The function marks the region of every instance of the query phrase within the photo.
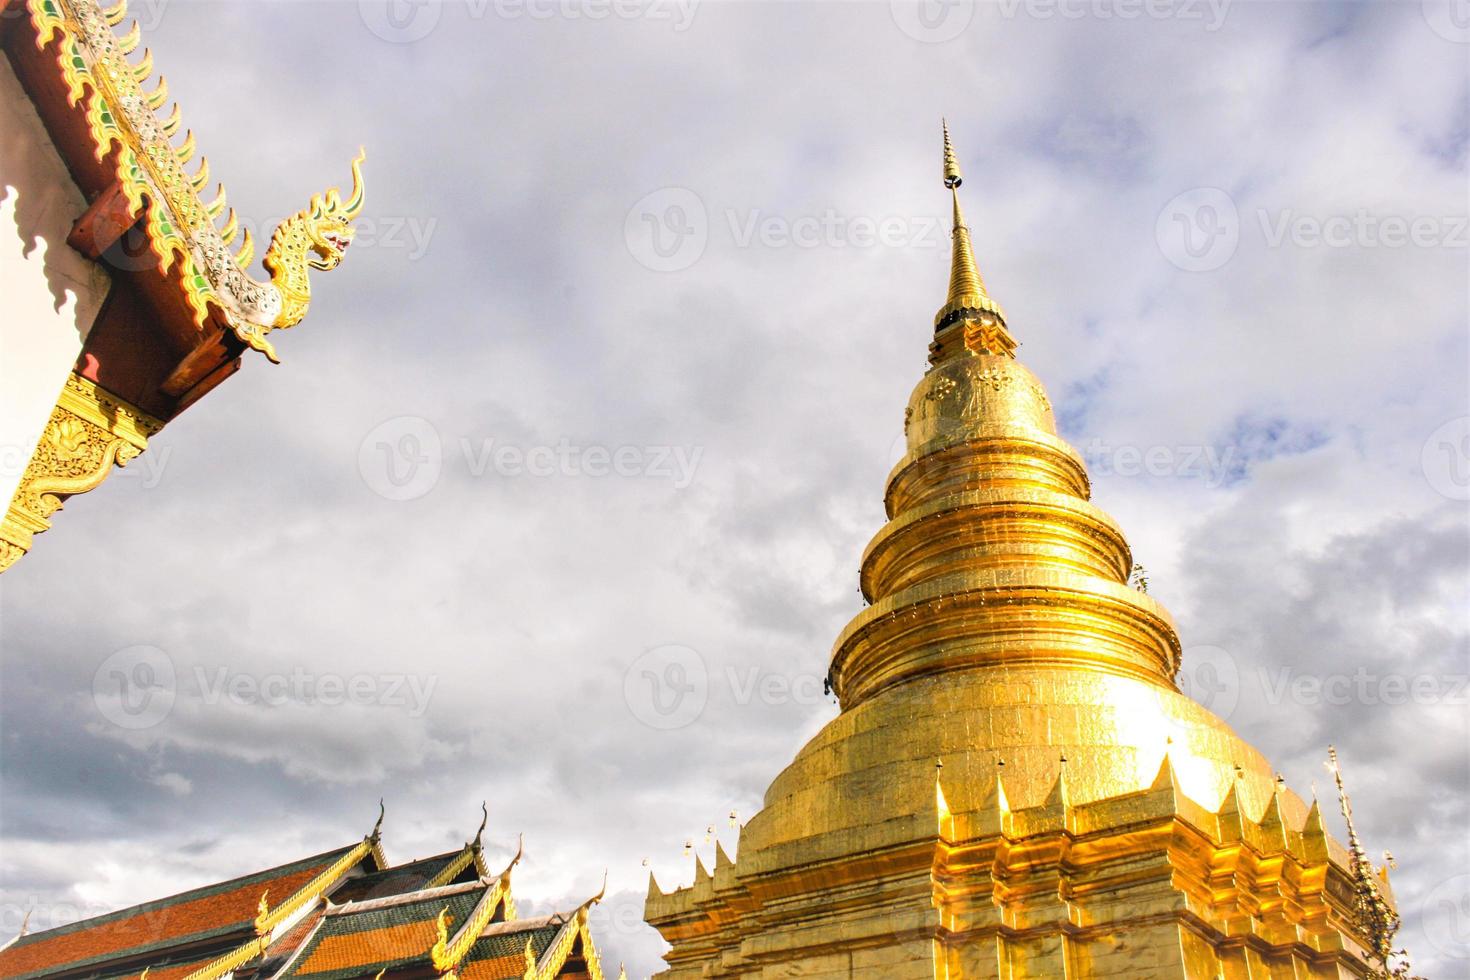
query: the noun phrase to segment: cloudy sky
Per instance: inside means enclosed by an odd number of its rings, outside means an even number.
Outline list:
[[[769,780],[836,710],[819,690],[832,638],[856,610],[860,550],[882,522],[881,492],[946,281],[946,197],[939,180],[939,116],[948,116],[967,175],[964,192],[983,272],[1094,475],[1096,500],[1119,519],[1182,630],[1187,686],[1264,750],[1302,794],[1329,785],[1320,763],[1330,741],[1341,749],[1369,849],[1393,849],[1407,941],[1422,973],[1470,976],[1470,733],[1467,728],[1470,436],[1467,325],[1467,66],[1470,26],[1463,3],[1038,0],[818,3],[697,0],[244,3],[134,0],[159,66],[246,224],[265,230],[345,172],[359,142],[368,148],[368,219],[344,267],[317,279],[308,321],[277,340],[282,366],[259,358],[160,435],[144,458],[68,508],[3,583],[0,761],[0,930],[56,924],[346,843],[367,831],[384,796],[389,856],[404,860],[463,842],[488,799],[495,861],[527,837],[518,889],[534,906],[577,903],[612,878],[598,938],[639,977],[657,969],[662,943],[637,921],[650,866],[666,889],[691,877],[686,839],[707,856],[707,826],[735,849],[729,814],[747,820]],[[641,682],[681,667],[700,693],[670,715]]]

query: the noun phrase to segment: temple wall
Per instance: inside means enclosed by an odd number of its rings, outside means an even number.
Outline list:
[[[0,58],[0,504],[10,501],[107,294],[110,280],[106,272],[65,243],[74,222],[88,206],[7,60]]]

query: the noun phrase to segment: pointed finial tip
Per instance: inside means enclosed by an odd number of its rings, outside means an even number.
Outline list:
[[[963,180],[947,126],[947,121],[942,120],[943,140],[943,177],[945,186],[953,190],[959,187]]]

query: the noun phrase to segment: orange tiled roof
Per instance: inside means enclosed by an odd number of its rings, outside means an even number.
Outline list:
[[[92,966],[97,974],[107,974],[106,962],[202,941],[223,939],[235,934],[251,933],[261,894],[268,888],[272,897],[282,901],[350,850],[350,846],[256,873],[20,938],[14,944],[0,952],[0,980],[27,980]],[[149,980],[171,980],[161,971],[152,971]]]
[[[479,881],[338,907],[331,909],[283,975],[314,980],[337,980],[361,977],[414,964],[430,962],[430,952],[438,937],[437,920],[442,909],[448,912],[450,933],[467,919],[491,885]]]
[[[529,942],[534,957],[539,959],[551,945],[568,920],[568,916],[553,915],[544,917],[497,923],[489,926],[471,948],[457,972],[461,980],[519,980],[526,974],[525,950]]]

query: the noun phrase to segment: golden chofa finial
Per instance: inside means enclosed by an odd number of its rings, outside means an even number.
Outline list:
[[[936,335],[956,326],[961,327],[944,338],[937,337],[931,352],[931,360],[934,364],[964,349],[981,354],[1012,356],[1016,344],[1006,331],[1003,312],[989,296],[975,260],[970,234],[960,204],[957,191],[963,180],[946,121],[942,121],[943,141],[943,181],[952,194],[953,217],[951,272],[947,300],[934,319]]]

